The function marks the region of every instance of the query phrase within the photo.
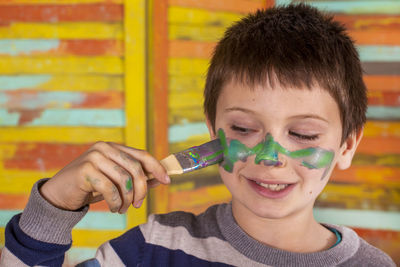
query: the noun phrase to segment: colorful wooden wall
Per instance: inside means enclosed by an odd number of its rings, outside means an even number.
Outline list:
[[[202,97],[205,75],[211,51],[227,26],[247,13],[263,7],[291,2],[282,0],[151,0],[0,0],[0,247],[4,245],[4,227],[9,218],[24,207],[32,184],[41,177],[49,177],[97,140],[107,140],[147,149],[160,159],[168,154],[209,140],[202,110]],[[317,202],[315,213],[319,220],[348,225],[355,228],[361,236],[388,253],[400,264],[400,86],[400,3],[396,1],[361,0],[341,1],[306,1],[319,8],[335,13],[337,19],[346,24],[357,43],[366,73],[365,80],[369,90],[368,120],[363,140],[351,168],[343,172],[335,172],[331,181]],[[174,178],[171,186],[158,187],[150,192],[148,212],[165,212],[176,210],[202,211],[211,204],[230,200],[230,195],[218,177],[216,168],[208,168],[192,174]],[[71,263],[90,257],[100,243],[122,233],[126,229],[145,220],[146,207],[138,211],[131,208],[127,215],[113,215],[107,212],[104,203],[94,206],[88,215],[73,231],[74,245],[66,258]]]
[[[369,92],[368,122],[365,128],[364,138],[353,161],[353,166],[347,171],[335,171],[330,182],[318,200],[315,210],[315,215],[319,220],[351,226],[363,237],[371,243],[387,252],[400,264],[400,99],[400,1],[327,1],[305,1],[323,10],[334,13],[336,18],[347,26],[351,35],[356,41],[366,75],[365,79]],[[240,0],[230,1],[209,1],[169,0],[167,8],[168,36],[166,41],[168,48],[168,71],[167,75],[169,93],[168,98],[168,146],[170,152],[176,152],[192,145],[201,143],[209,139],[202,112],[202,93],[204,85],[204,79],[212,49],[226,27],[246,13],[261,7],[291,3],[291,0],[261,1]],[[160,197],[155,196],[152,201],[159,199],[153,210],[158,211],[185,210],[200,212],[211,204],[230,200],[230,195],[217,176],[216,168],[208,168],[199,172],[181,177],[176,177],[167,192],[163,191]]]
[[[25,205],[30,189],[35,181],[44,177],[51,177],[54,173],[80,154],[96,141],[101,140],[117,142],[141,148],[146,148],[145,95],[146,66],[145,35],[146,1],[100,0],[26,0],[0,0],[0,246],[4,246],[4,226],[13,214],[20,212]],[[73,232],[74,247],[68,252],[67,262],[72,263],[93,256],[96,249],[101,243],[124,232],[128,228],[146,220],[146,207],[132,214],[132,209],[125,215],[111,214],[103,202],[93,206],[88,214],[77,226]]]

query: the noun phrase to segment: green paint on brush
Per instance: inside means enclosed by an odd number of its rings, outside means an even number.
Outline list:
[[[245,162],[249,156],[256,155],[255,159],[255,163],[259,165],[262,161],[267,166],[279,166],[283,164],[278,159],[278,153],[285,155],[292,158],[301,160],[302,165],[310,169],[317,169],[329,167],[333,160],[334,152],[317,147],[312,147],[294,151],[289,151],[283,147],[273,139],[272,135],[268,133],[263,141],[251,148],[248,147],[239,141],[235,139],[230,140],[229,145],[228,145],[224,131],[219,128],[218,135],[223,149],[224,159],[221,164],[224,169],[229,172],[233,172],[233,165],[239,160]],[[325,176],[325,172],[323,176]]]
[[[132,180],[130,177],[128,180],[127,178],[126,185],[125,183],[126,189],[127,191],[131,191],[133,189],[133,185]]]

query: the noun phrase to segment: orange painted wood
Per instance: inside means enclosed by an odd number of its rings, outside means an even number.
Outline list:
[[[400,26],[400,16],[392,15],[382,15],[378,14],[370,15],[350,15],[338,14],[334,16],[334,19],[341,22],[345,25],[347,29],[356,30],[367,30],[371,29],[378,30],[388,30],[386,29],[398,30]]]
[[[152,41],[151,46],[152,50],[151,61],[153,72],[151,76],[152,91],[149,104],[150,108],[149,113],[152,133],[149,138],[149,141],[152,152],[157,159],[161,159],[169,155],[168,134],[168,55],[169,44],[168,39],[168,0],[154,0],[152,23]],[[160,186],[151,190],[150,207],[152,213],[164,213],[168,211],[169,193],[168,186]]]
[[[357,147],[357,152],[367,154],[399,154],[400,152],[400,138],[396,137],[366,137],[361,140],[361,141],[358,148]]]
[[[123,108],[124,102],[124,96],[123,92],[110,91],[106,92],[77,92],[81,97],[81,102],[71,103],[67,102],[62,102],[62,99],[57,99],[57,104],[55,98],[52,103],[46,103],[41,100],[41,94],[47,94],[52,92],[47,92],[28,90],[17,90],[15,91],[6,91],[5,93],[8,99],[6,103],[2,104],[1,107],[9,109],[31,109],[32,101],[37,102],[41,102],[43,103],[38,103],[34,110],[57,107],[58,108],[101,108],[108,109]]]
[[[28,201],[29,196],[26,194],[20,194],[16,195],[12,194],[0,194],[0,209],[5,210],[3,209],[14,210],[22,210],[25,206]]]
[[[335,182],[350,183],[359,183],[376,184],[385,185],[391,183],[400,184],[400,168],[389,167],[371,166],[354,166],[354,165],[349,168],[350,169],[342,170],[335,169],[332,174],[330,180]]]
[[[375,105],[394,106],[400,106],[400,92],[393,92],[373,91],[369,91],[368,94],[368,104],[371,105]]]
[[[400,92],[400,76],[395,76],[375,75],[365,75],[364,78],[364,82],[365,82],[368,89],[368,90],[373,91],[389,91]]]
[[[168,0],[169,5],[186,7],[206,9],[212,11],[224,11],[242,13],[246,13],[254,11],[257,9],[264,8],[268,5],[273,5],[272,1],[248,0],[217,0],[219,1],[211,0]]]
[[[9,169],[34,170],[56,170],[60,169],[76,158],[88,149],[91,145],[87,144],[83,145],[61,144],[41,143],[30,143],[28,144],[20,143],[16,144],[17,148],[13,157],[3,159],[4,168]]]
[[[101,4],[76,4],[54,5],[45,4],[41,5],[27,5],[23,4],[19,5],[5,5],[0,8],[0,24],[6,24],[14,22],[48,22],[52,23],[57,22],[71,22],[75,21],[77,22],[90,21],[113,22],[122,21],[123,13],[123,5],[117,4],[109,4],[105,3]]]
[[[356,44],[363,45],[400,45],[400,29],[373,29],[369,30],[349,30],[349,35],[355,40]]]
[[[400,264],[400,231],[381,230],[354,228],[358,235],[374,246],[379,248],[385,252],[390,255],[396,264]]]
[[[212,42],[187,41],[185,40],[171,40],[169,43],[169,56],[173,58],[211,58],[212,53],[216,43]]]
[[[43,52],[35,52],[34,55],[50,54],[53,55],[66,55],[89,56],[101,56],[99,55],[108,56],[123,56],[123,42],[119,40],[60,40],[60,45],[57,49]]]

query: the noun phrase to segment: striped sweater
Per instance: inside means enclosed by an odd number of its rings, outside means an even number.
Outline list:
[[[378,249],[370,245],[362,239],[352,230],[346,227],[331,225],[326,225],[338,230],[343,238],[337,246],[324,251],[312,253],[296,253],[280,250],[260,243],[246,234],[236,223],[233,217],[230,204],[221,204],[210,207],[207,211],[199,215],[183,212],[177,212],[161,215],[151,215],[147,223],[134,228],[117,238],[107,242],[98,249],[95,258],[82,263],[77,266],[241,266],[376,266],[396,266],[390,257]],[[58,209],[41,197],[38,188],[45,180],[41,180],[33,187],[29,201],[22,214],[14,216],[7,225],[5,234],[6,244],[0,259],[0,266],[61,266],[64,259],[64,254],[71,246],[71,231],[75,224],[86,214],[88,206],[78,211],[66,211]]]

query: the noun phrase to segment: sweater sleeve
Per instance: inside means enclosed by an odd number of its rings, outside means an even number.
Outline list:
[[[72,241],[71,233],[72,229],[84,216],[88,210],[88,205],[77,211],[70,211],[62,210],[53,206],[43,198],[39,192],[39,187],[48,179],[41,179],[33,186],[29,200],[22,214],[18,214],[11,219],[7,225],[5,231],[5,247],[2,254],[0,262],[0,266],[32,266],[36,265],[53,266],[61,266],[64,260],[64,254],[70,248]]]

